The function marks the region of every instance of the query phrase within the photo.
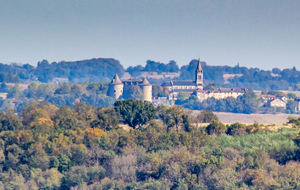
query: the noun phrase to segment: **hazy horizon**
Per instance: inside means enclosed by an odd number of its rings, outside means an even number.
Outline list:
[[[175,60],[180,67],[199,57],[209,65],[225,65],[234,66],[238,63],[243,66],[269,70],[276,67],[282,69],[300,66],[300,55],[297,51],[300,45],[300,38],[298,32],[300,28],[300,1],[293,0],[289,1],[269,0],[262,1],[254,0],[244,1],[230,0],[226,1],[194,0],[185,1],[173,0],[160,1],[156,0],[148,1],[131,0],[127,1],[117,0],[113,1],[95,0],[82,1],[78,0],[66,0],[40,1],[36,0],[20,1],[12,0],[10,1],[0,1],[0,16],[1,22],[0,41],[1,63],[9,63],[13,62],[36,65],[38,61],[45,59],[50,62],[75,61],[96,58],[112,58],[118,60],[125,67],[146,64],[146,60],[152,60],[167,63],[171,60]]]

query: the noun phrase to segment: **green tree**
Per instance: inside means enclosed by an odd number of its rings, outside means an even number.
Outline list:
[[[0,87],[0,92],[1,92],[5,93],[9,91],[9,87],[4,83],[2,83]]]
[[[246,129],[246,125],[242,124],[237,122],[238,123],[235,123],[229,126],[226,131],[226,134],[234,136],[243,136],[247,134]]]
[[[179,105],[183,104],[185,100],[189,99],[189,97],[190,97],[188,93],[184,92],[179,92],[177,98],[176,102],[175,103]]]
[[[11,110],[15,109],[15,106],[13,102],[9,99],[6,99],[2,101],[2,104],[0,108],[0,111],[5,111],[6,109],[10,109]]]
[[[171,127],[175,126],[177,132],[179,131],[179,127],[181,123],[182,125],[183,119],[187,119],[183,117],[184,113],[184,111],[182,107],[176,105],[174,106],[167,108],[163,106],[159,106],[158,109],[158,116],[160,117],[167,127],[167,130],[168,132]]]
[[[156,118],[156,110],[152,103],[146,101],[129,99],[130,100],[126,100],[116,101],[114,105],[114,106],[116,113],[120,114],[124,123],[135,129],[136,129],[137,126],[141,127],[140,126],[145,124],[149,121]]]
[[[45,170],[49,168],[49,158],[46,153],[42,147],[34,145],[29,150],[29,151],[31,155],[29,158],[29,165],[30,167],[39,168],[42,170]]]
[[[203,90],[216,90],[218,88],[216,83],[211,83],[209,84],[205,86],[204,86]]]
[[[294,93],[288,93],[287,96],[289,99],[294,99],[298,96]]]
[[[68,171],[71,165],[71,161],[70,158],[66,155],[62,153],[61,152],[58,156],[59,163],[58,170],[61,172]]]
[[[60,188],[63,176],[56,168],[54,168],[44,171],[39,170],[41,169],[35,169],[31,170],[31,176],[32,182],[36,182],[35,183],[39,190],[40,189],[52,189],[52,190]],[[32,189],[31,187],[30,189]]]
[[[84,90],[82,85],[77,84],[73,84],[73,86],[71,88],[70,93],[80,95],[84,93]]]
[[[114,108],[110,107],[108,108],[98,108],[97,111],[97,119],[94,120],[91,125],[93,126],[91,127],[95,127],[103,129],[108,130],[116,129],[117,128],[119,123],[119,119],[117,113],[116,113]]]
[[[296,84],[296,90],[299,91],[300,91],[300,82]]]
[[[153,84],[155,85],[152,85],[152,95],[153,97],[157,97],[160,93],[164,93],[163,88],[161,86],[157,85]]]
[[[257,112],[260,104],[260,102],[257,96],[254,92],[248,92],[250,93],[246,93],[241,96],[240,95],[237,99],[237,105],[236,112],[240,112],[248,114]],[[240,111],[239,109],[239,105],[241,105],[242,109]]]
[[[286,109],[291,111],[291,113],[295,113],[296,111],[297,106],[298,108],[298,102],[297,101],[289,100],[288,101],[286,105]]]
[[[60,84],[59,88],[56,89],[54,93],[55,94],[69,94],[71,91],[71,84],[67,83],[65,83],[61,85]]]
[[[64,178],[63,181],[63,186],[62,184],[63,189],[69,189],[78,185],[84,185],[84,183],[86,183],[90,184],[93,182],[101,179],[104,178],[105,174],[105,169],[101,166],[93,166],[89,167],[83,166],[74,166],[66,173]]]
[[[20,88],[20,87],[17,83],[16,85],[12,87],[9,91],[7,95],[7,98],[14,98],[19,99],[24,97],[24,96],[21,89]]]
[[[206,132],[210,135],[215,134],[219,135],[217,134],[225,133],[226,129],[227,129],[225,125],[221,122],[216,120],[213,120],[206,128]]]
[[[23,129],[23,126],[20,120],[15,114],[15,110],[12,110],[6,109],[6,111],[0,113],[0,131],[9,131],[7,130],[13,131]]]
[[[272,95],[276,95],[276,97],[280,97],[285,96],[283,97],[288,96],[286,94],[280,91],[274,90],[269,90],[267,94]]]
[[[199,115],[197,117],[198,122],[203,123],[209,123],[214,120],[218,120],[217,121],[219,120],[217,116],[217,115],[214,114],[212,110],[204,110],[202,111],[201,111]]]
[[[63,132],[70,129],[82,128],[83,127],[81,122],[77,119],[75,111],[66,106],[62,106],[57,112],[53,120],[55,125],[55,129],[58,131]]]

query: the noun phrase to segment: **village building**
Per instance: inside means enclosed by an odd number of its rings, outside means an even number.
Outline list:
[[[258,95],[258,98],[261,98],[264,102],[268,102],[267,101],[276,99],[276,95],[262,94],[263,95]]]
[[[267,102],[267,106],[270,107],[279,107],[286,108],[286,102],[285,102],[280,99],[274,99],[276,100],[271,100]]]
[[[288,99],[286,98],[288,97],[283,96],[279,97],[279,99],[286,103],[287,103]]]
[[[50,84],[60,84],[69,83],[70,82],[68,78],[62,78],[56,77],[52,79],[49,83]]]
[[[250,88],[220,88],[216,90],[207,90],[207,91],[200,89],[195,90],[193,94],[197,96],[200,102],[201,101],[202,101],[209,98],[222,99],[230,97],[235,98],[236,98],[239,96],[249,92],[253,92],[254,91]]]
[[[258,98],[262,99],[261,100],[261,105],[259,106],[263,106],[266,107],[268,102],[276,99],[276,95],[262,94],[263,95],[258,95]]]

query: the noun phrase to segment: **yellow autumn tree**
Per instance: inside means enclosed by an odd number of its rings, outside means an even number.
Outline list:
[[[41,118],[34,122],[31,122],[30,125],[29,125],[32,130],[37,133],[49,134],[53,131],[54,127],[54,123],[51,119],[47,118]]]
[[[86,129],[86,133],[95,137],[100,137],[105,133],[103,129],[95,128],[88,128],[90,129]]]

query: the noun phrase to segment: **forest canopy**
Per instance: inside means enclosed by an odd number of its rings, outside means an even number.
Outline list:
[[[69,189],[158,189],[184,190],[195,189],[299,189],[300,171],[299,153],[300,139],[299,129],[300,118],[289,118],[289,124],[295,127],[272,130],[255,122],[250,125],[236,123],[229,125],[224,124],[209,110],[203,111],[197,116],[185,111],[179,106],[154,108],[139,100],[123,100],[109,108],[88,106],[82,102],[74,104],[71,108],[64,105],[59,108],[44,101],[37,101],[23,107],[21,113],[16,115],[12,109],[0,113],[0,165],[2,169],[0,176],[0,189],[54,189],[58,190]],[[134,112],[140,115],[136,117],[148,118],[126,128],[124,125]],[[133,112],[122,113],[123,107]],[[155,117],[148,117],[149,112]],[[203,122],[211,122],[204,126]]]

